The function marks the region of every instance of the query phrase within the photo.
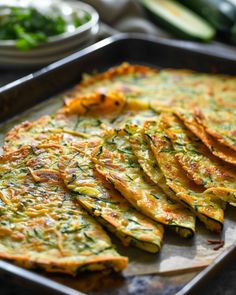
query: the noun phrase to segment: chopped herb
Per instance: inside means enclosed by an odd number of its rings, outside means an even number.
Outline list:
[[[99,153],[98,151],[97,156],[101,155],[103,151],[103,146],[100,146],[99,149]]]
[[[57,35],[61,34],[65,32],[67,24],[65,19],[60,15],[55,15],[42,13],[34,7],[7,7],[7,13],[1,14],[0,23],[0,40],[16,40],[16,46],[21,50],[28,50],[39,45],[41,43],[47,41],[48,37]],[[85,14],[81,17],[76,14],[74,14],[71,20],[74,26],[78,27],[89,21],[91,19],[91,15]]]
[[[89,236],[85,233],[84,232],[84,236],[87,237],[85,238],[91,242],[94,242],[94,239]]]
[[[129,218],[128,217],[128,221],[132,222],[138,225],[139,225],[141,224],[136,221]]]
[[[156,194],[150,194],[157,199],[160,199],[160,197]]]
[[[111,246],[107,247],[103,249],[96,252],[94,253],[97,255],[108,250],[113,249],[113,248],[114,247]]]
[[[77,178],[76,174],[72,174],[71,176],[71,180],[67,183],[69,184],[73,183]]]

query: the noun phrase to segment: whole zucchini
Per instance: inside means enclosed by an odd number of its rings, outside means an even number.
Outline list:
[[[232,28],[230,34],[231,40],[235,45],[236,43],[236,22],[235,24]]]
[[[187,8],[180,4],[175,1],[167,0],[138,0],[141,4],[146,10],[151,17],[154,22],[178,36],[185,39],[189,39],[208,42],[214,37],[215,33],[215,29],[203,19],[193,12]]]
[[[218,30],[222,32],[229,32],[232,27],[236,21],[236,5],[234,1],[235,0],[179,0],[179,2],[180,2],[197,13],[203,17],[210,23]]]

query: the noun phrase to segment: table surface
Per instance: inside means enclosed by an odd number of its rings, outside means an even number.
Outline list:
[[[207,294],[208,295],[232,295],[236,294],[236,261],[233,260],[223,269],[217,274],[200,290],[199,289],[199,294],[203,295]],[[0,295],[32,295],[32,289],[25,288],[24,286],[20,286],[16,285],[10,281],[4,280],[0,276]],[[31,72],[29,70],[19,71],[14,71],[0,70],[0,86],[4,85],[26,75]],[[127,294],[132,295],[141,295],[145,294],[146,287],[146,283],[145,276],[141,276],[139,279],[139,288],[135,288],[135,291],[130,290]],[[178,286],[178,290],[168,290],[168,294],[161,294],[164,295],[173,295],[183,286]],[[40,290],[33,290],[34,295],[41,294]],[[105,295],[119,295],[119,292],[108,293]],[[45,291],[43,295],[46,295]]]

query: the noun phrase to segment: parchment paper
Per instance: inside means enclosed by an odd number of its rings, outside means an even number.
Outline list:
[[[197,224],[197,231],[195,235],[192,239],[186,240],[170,232],[166,232],[164,240],[164,244],[158,256],[146,253],[142,251],[130,249],[118,248],[118,252],[129,257],[130,261],[129,265],[125,272],[125,275],[136,275],[158,273],[179,273],[185,271],[191,270],[191,271],[203,268],[210,264],[219,254],[234,243],[236,242],[236,208],[229,208],[226,212],[226,216],[224,225],[224,229],[220,235],[214,234],[209,231],[199,222]],[[211,240],[217,240],[221,239],[225,241],[225,245],[217,251],[213,250],[214,246],[208,243],[209,238]]]
[[[124,276],[155,274],[170,274],[197,270],[205,267],[211,263],[219,254],[234,243],[236,243],[236,208],[229,206],[225,214],[225,218],[224,229],[220,235],[216,235],[205,229],[203,225],[199,222],[197,224],[197,231],[195,235],[192,239],[187,240],[178,236],[175,233],[166,231],[164,240],[164,244],[159,254],[149,254],[144,251],[131,247],[128,248],[121,245],[121,243],[114,237],[113,241],[116,246],[119,253],[129,258],[129,266],[124,272]],[[14,126],[25,120],[33,120],[43,115],[52,113],[62,105],[62,96],[58,96],[40,104],[18,116],[0,125],[0,144],[2,144],[5,133]],[[218,240],[221,239],[225,241],[225,246],[216,251],[213,250],[214,245],[208,245],[208,240]]]

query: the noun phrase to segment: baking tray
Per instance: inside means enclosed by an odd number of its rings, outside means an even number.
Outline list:
[[[153,37],[136,34],[122,34],[104,40],[85,49],[48,66],[36,72],[0,88],[0,121],[4,122],[26,110],[53,96],[58,95],[78,83],[84,72],[102,71],[126,61],[132,63],[138,63],[158,67],[187,68],[203,72],[232,74],[236,74],[236,57],[228,56],[221,54],[210,54],[198,49],[185,46],[181,41],[159,40]],[[109,274],[105,272],[95,273],[84,273],[75,278],[59,275],[28,271],[4,261],[0,261],[0,274],[6,279],[21,285],[34,289],[34,293],[57,294],[81,294],[80,292],[95,294],[173,294],[192,294],[205,281],[231,258],[236,255],[236,244],[222,253],[211,265],[201,272],[191,272],[172,275],[153,275],[137,276],[125,278],[120,274]]]

